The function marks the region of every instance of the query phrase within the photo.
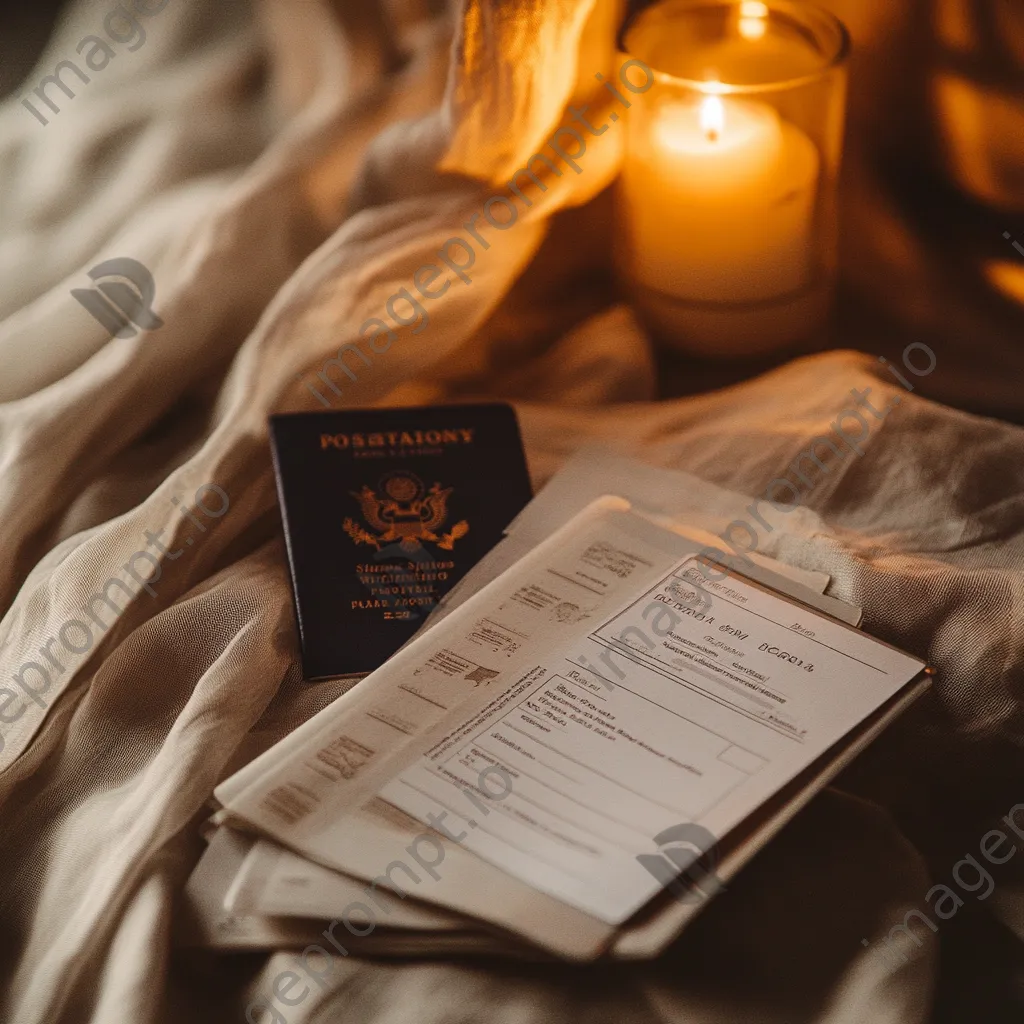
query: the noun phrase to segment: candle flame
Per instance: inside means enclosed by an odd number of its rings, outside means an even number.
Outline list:
[[[763,38],[767,31],[767,21],[770,12],[766,4],[757,0],[744,0],[740,5],[738,26],[740,35],[749,40],[755,40]]]
[[[724,130],[725,122],[725,110],[724,105],[720,97],[716,95],[706,96],[702,102],[700,112],[700,124],[709,141],[717,141]]]

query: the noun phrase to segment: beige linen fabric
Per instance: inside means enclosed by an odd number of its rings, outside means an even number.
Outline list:
[[[238,1020],[290,958],[187,956],[172,941],[182,882],[197,857],[204,805],[217,781],[338,695],[339,684],[302,684],[265,428],[268,413],[322,407],[296,376],[309,380],[445,244],[559,123],[566,103],[590,94],[594,72],[612,70],[614,5],[601,0],[470,1],[448,13],[432,5],[272,0],[256,5],[175,0],[147,21],[148,43],[111,63],[44,129],[12,98],[0,110],[0,520],[2,524],[0,678],[40,658],[53,679],[42,700],[0,728],[2,1020],[25,1024]],[[730,515],[767,486],[864,386],[902,403],[872,434],[863,459],[849,460],[805,498],[817,515],[794,516],[787,533],[761,538],[765,553],[833,574],[835,594],[865,606],[867,628],[930,659],[942,672],[934,693],[844,775],[843,789],[817,799],[659,963],[595,968],[339,960],[329,986],[288,1012],[290,1021],[472,1021],[882,1022],[1000,1018],[1021,975],[1021,858],[1001,868],[997,894],[942,925],[943,970],[931,941],[899,965],[863,948],[886,934],[1013,803],[1024,801],[1021,632],[1024,552],[1021,429],[905,394],[869,355],[840,351],[803,359],[726,392],[656,402],[652,352],[628,311],[607,304],[607,186],[621,157],[620,133],[592,140],[580,175],[565,174],[476,260],[470,285],[458,282],[429,307],[429,327],[400,336],[333,399],[340,406],[496,396],[516,400],[537,485],[575,449],[596,440],[731,489]],[[132,255],[154,271],[162,330],[110,341],[68,293],[101,258]],[[882,304],[899,302],[894,276],[926,293],[937,280],[929,252],[877,197],[850,235],[860,262],[849,280]],[[1001,411],[1019,417],[1021,356],[989,318],[978,330],[1001,341],[985,366],[965,333],[938,339],[934,395],[977,405],[991,382]],[[101,631],[80,658],[57,647],[59,671],[39,652],[146,543],[148,530],[177,552]],[[879,2],[848,11],[865,46],[857,72],[868,95],[907,14]],[[29,82],[35,84],[103,22],[108,5],[82,2],[73,6]],[[223,489],[230,506],[201,533],[180,512],[206,483]],[[897,359],[906,341],[864,336],[855,345]],[[875,185],[865,171],[850,187],[859,204]],[[866,128],[878,107],[858,100]],[[932,327],[918,302],[915,327]]]

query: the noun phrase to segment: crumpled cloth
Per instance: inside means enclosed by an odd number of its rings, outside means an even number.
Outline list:
[[[239,1020],[291,957],[187,955],[173,943],[182,884],[198,855],[206,802],[218,781],[339,695],[342,683],[303,684],[267,441],[268,414],[324,407],[305,385],[463,225],[559,124],[568,102],[600,102],[593,74],[614,68],[615,5],[607,0],[466,0],[446,12],[437,3],[265,0],[260,4],[174,2],[147,20],[148,42],[112,62],[44,129],[13,97],[0,108],[0,595],[0,678],[40,660],[51,685],[0,731],[2,1020],[25,1024]],[[928,659],[940,672],[934,689],[768,847],[659,962],[608,967],[340,960],[328,986],[288,1012],[288,1021],[426,1022],[575,1020],[837,1024],[1011,1019],[1020,1008],[1024,962],[1024,854],[997,869],[994,894],[968,904],[903,960],[876,955],[887,934],[1023,795],[1024,436],[1019,428],[963,409],[1023,419],[1017,269],[1008,249],[995,276],[978,255],[969,296],[955,289],[963,271],[906,219],[867,155],[887,110],[894,55],[921,23],[923,4],[835,3],[861,47],[854,69],[845,291],[851,299],[832,351],[811,355],[723,391],[659,400],[656,357],[629,310],[609,300],[607,189],[622,156],[619,133],[594,140],[580,175],[564,174],[476,259],[471,283],[458,282],[429,306],[429,326],[399,338],[328,399],[337,407],[495,397],[516,402],[537,486],[576,449],[595,442],[708,480],[707,521],[738,515],[863,388],[902,402],[851,458],[804,496],[810,511],[760,541],[764,553],[833,575],[832,593],[865,607],[865,628]],[[153,271],[161,330],[112,340],[69,295],[100,260],[129,255]],[[45,647],[127,563],[150,577],[80,657]],[[109,6],[83,1],[72,6],[25,88],[37,82],[103,22]],[[881,370],[917,337],[934,347],[938,369],[911,396]],[[176,556],[131,562],[154,534]],[[215,502],[218,487],[230,504],[214,519],[195,509]],[[862,317],[867,307],[889,314],[887,335]],[[986,280],[999,295],[996,307],[978,298]]]

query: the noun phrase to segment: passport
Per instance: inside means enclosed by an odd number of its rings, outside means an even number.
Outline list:
[[[420,628],[432,608],[501,538],[506,527],[533,496],[515,412],[505,403],[408,408],[352,410],[279,415],[270,418],[271,445],[284,527],[305,679],[366,674],[379,666]]]

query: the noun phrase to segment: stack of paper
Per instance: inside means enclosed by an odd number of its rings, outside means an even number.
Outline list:
[[[925,663],[859,631],[860,611],[823,594],[829,578],[754,556],[741,571],[708,563],[706,549],[720,540],[676,522],[674,510],[687,508],[683,476],[604,457],[569,465],[514,522],[507,538],[472,570],[415,638],[343,696],[218,788],[217,831],[189,886],[198,942],[230,948],[331,943],[346,952],[551,954],[571,958],[656,956],[771,836],[928,685]]]

